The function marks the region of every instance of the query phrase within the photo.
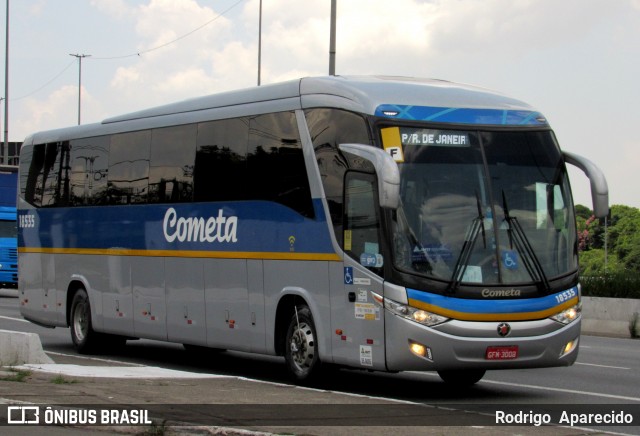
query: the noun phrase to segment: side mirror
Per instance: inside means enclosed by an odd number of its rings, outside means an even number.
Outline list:
[[[592,199],[594,214],[597,218],[602,218],[607,216],[609,212],[608,185],[604,174],[593,162],[586,158],[576,154],[565,151],[563,153],[565,162],[581,169],[590,180]]]
[[[379,203],[382,208],[397,209],[400,203],[400,172],[397,164],[389,154],[383,150],[370,145],[358,144],[340,144],[339,147],[341,151],[355,155],[367,160],[374,166],[377,176],[378,181]]]

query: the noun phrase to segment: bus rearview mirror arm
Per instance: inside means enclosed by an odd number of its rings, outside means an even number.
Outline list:
[[[563,153],[565,162],[581,169],[590,180],[592,199],[594,214],[597,218],[602,218],[608,215],[609,211],[608,186],[604,173],[590,160],[582,156],[570,152],[564,151]]]
[[[375,169],[377,176],[378,184],[379,202],[381,207],[395,210],[399,207],[400,199],[399,191],[400,189],[400,175],[398,165],[386,151],[369,145],[359,144],[339,144],[340,150],[360,157],[372,163]]]

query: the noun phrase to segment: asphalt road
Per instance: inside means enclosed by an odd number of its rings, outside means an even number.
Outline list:
[[[500,371],[491,371],[474,387],[462,390],[453,390],[441,381],[435,373],[406,372],[397,374],[344,370],[337,371],[329,378],[323,380],[315,387],[322,390],[374,397],[389,398],[465,410],[478,410],[492,413],[507,405],[526,412],[549,408],[573,408],[590,405],[618,410],[628,409],[637,412],[640,405],[640,340],[582,336],[578,361],[573,367]],[[181,345],[144,340],[130,341],[121,351],[99,357],[117,361],[198,373],[230,375],[261,381],[289,384],[282,358],[231,352],[218,354],[212,359],[197,359],[185,352]],[[68,329],[47,329],[22,320],[19,311],[17,298],[0,298],[0,329],[39,333],[45,351],[57,355],[75,355]],[[580,428],[614,432],[620,434],[640,434],[640,426],[628,427],[596,427],[580,424]]]

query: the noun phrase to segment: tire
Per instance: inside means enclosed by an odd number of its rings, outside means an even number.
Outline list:
[[[294,311],[287,330],[285,345],[285,359],[289,373],[296,382],[303,382],[311,380],[316,377],[320,370],[320,361],[317,346],[317,336],[314,321],[309,307],[305,305],[297,306],[297,313]]]
[[[443,381],[448,384],[457,387],[468,387],[480,381],[486,372],[486,370],[474,369],[467,370],[450,370],[438,371],[438,374]]]
[[[91,316],[91,309],[87,293],[84,288],[79,288],[75,293],[72,300],[70,315],[70,330],[72,341],[78,352],[83,354],[88,353],[94,350],[96,346],[97,338],[98,334],[93,330]]]

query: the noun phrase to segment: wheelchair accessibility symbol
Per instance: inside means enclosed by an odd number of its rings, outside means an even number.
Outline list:
[[[344,267],[344,283],[350,285],[354,284],[353,283],[353,267]]]
[[[502,258],[503,264],[506,268],[510,270],[514,270],[518,269],[519,265],[518,264],[518,256],[517,252],[510,250],[506,250],[502,252]]]

